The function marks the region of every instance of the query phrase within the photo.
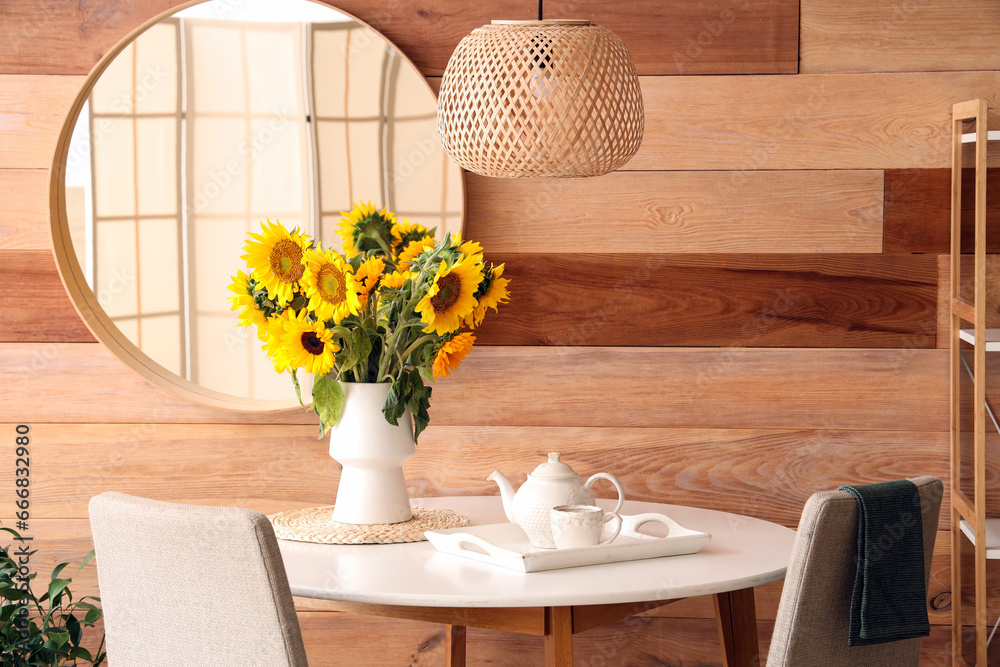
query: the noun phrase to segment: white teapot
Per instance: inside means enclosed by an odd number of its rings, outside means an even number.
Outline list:
[[[508,479],[497,469],[488,478],[499,486],[505,512],[509,520],[519,526],[525,533],[533,546],[543,548],[555,548],[551,530],[550,508],[559,505],[594,505],[594,497],[590,489],[598,479],[606,479],[614,485],[618,493],[618,502],[612,512],[619,513],[624,501],[624,489],[615,477],[607,473],[596,473],[584,483],[570,466],[560,461],[560,453],[549,453],[547,462],[539,465],[515,493]]]

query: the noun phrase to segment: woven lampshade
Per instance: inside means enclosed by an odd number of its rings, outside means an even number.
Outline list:
[[[438,126],[443,147],[456,163],[474,173],[495,177],[577,177],[601,175],[623,166],[639,148],[644,128],[642,96],[632,60],[622,41],[609,29],[581,20],[545,20],[541,21],[495,21],[472,32],[461,41],[446,66],[438,97]]]

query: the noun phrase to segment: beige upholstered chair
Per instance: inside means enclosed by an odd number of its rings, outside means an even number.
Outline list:
[[[848,647],[851,597],[854,583],[857,541],[857,507],[855,498],[843,490],[815,493],[804,507],[785,581],[766,667],[916,667],[919,663],[921,640],[917,638],[875,645]],[[925,586],[928,580],[943,490],[942,480],[931,477],[913,478],[920,494],[923,528],[924,574]]]
[[[110,492],[91,498],[89,509],[94,540],[110,667],[296,667],[308,665],[289,587],[274,533],[265,516],[253,510],[171,504]]]

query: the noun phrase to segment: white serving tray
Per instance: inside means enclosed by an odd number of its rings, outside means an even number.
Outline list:
[[[515,523],[504,523],[430,531],[425,532],[426,537],[438,551],[527,573],[555,569],[696,553],[712,538],[710,534],[684,528],[665,515],[653,513],[636,515],[622,515],[622,531],[612,542],[602,545],[569,549],[543,549],[532,546],[524,533]],[[655,537],[637,532],[640,526],[651,521],[660,523],[668,527],[667,537]]]

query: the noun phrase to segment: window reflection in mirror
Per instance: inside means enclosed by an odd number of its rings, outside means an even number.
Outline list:
[[[183,10],[148,29],[118,55],[97,81],[76,124],[67,160],[66,203],[72,242],[86,279],[107,316],[142,352],[169,371],[208,389],[243,398],[295,401],[290,379],[273,371],[252,331],[239,328],[228,303],[230,278],[239,266],[248,232],[259,231],[262,219],[278,219],[286,228],[301,227],[325,247],[341,248],[335,231],[341,214],[360,199],[387,206],[399,216],[444,231],[460,231],[463,205],[461,171],[447,160],[436,137],[435,100],[424,78],[390,43],[350,18],[312,2],[218,0]]]

